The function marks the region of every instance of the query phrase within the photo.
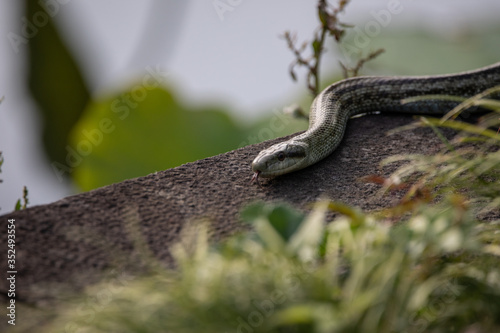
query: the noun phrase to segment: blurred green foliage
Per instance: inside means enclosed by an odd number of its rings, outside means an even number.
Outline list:
[[[42,140],[47,154],[51,162],[56,161],[63,164],[66,157],[65,147],[68,141],[68,136],[72,128],[78,120],[90,98],[88,90],[81,71],[61,37],[58,28],[54,23],[52,17],[56,14],[47,12],[41,1],[33,0],[24,0],[26,15],[26,29],[29,37],[28,80],[29,88],[41,114],[43,125]]]
[[[134,90],[111,97],[93,101],[86,109],[84,115],[73,129],[69,144],[81,158],[81,163],[77,163],[73,176],[80,189],[87,190],[125,179],[139,176],[177,166],[184,163],[231,150],[244,140],[245,129],[240,127],[229,117],[228,113],[212,108],[190,109],[181,105],[166,88],[157,88],[147,89],[141,86],[140,95]]]
[[[375,37],[360,38],[359,30],[347,30],[346,36],[340,46],[335,48],[339,52],[341,60],[352,61],[356,59],[350,59],[345,55],[366,54],[370,51],[382,48],[386,49],[384,54],[369,62],[366,66],[383,75],[395,74],[402,75],[425,75],[451,73],[481,67],[498,62],[500,57],[500,43],[498,43],[498,36],[500,32],[500,24],[475,28],[466,27],[462,30],[457,29],[453,31],[445,30],[440,34],[433,30],[410,29],[405,27],[392,29],[388,27]],[[364,24],[360,24],[361,29]]]
[[[145,69],[144,78],[135,85],[114,95],[90,98],[81,70],[61,38],[53,18],[57,13],[47,11],[40,1],[26,0],[26,28],[29,35],[29,85],[31,93],[39,108],[43,122],[43,142],[53,170],[60,179],[70,176],[81,190],[85,191],[119,181],[174,167],[184,163],[225,152],[242,146],[290,134],[306,127],[306,123],[278,114],[247,125],[242,125],[229,115],[229,111],[219,107],[188,107],[176,100],[172,92],[164,83],[160,72],[152,73],[150,65]],[[61,9],[57,6],[48,8],[53,11]]]

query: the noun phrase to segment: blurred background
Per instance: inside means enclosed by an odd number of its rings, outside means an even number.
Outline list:
[[[299,41],[311,41],[318,24],[315,1],[283,0],[208,0],[204,1],[152,0],[137,1],[125,0],[13,0],[0,2],[0,99],[0,150],[4,159],[0,175],[0,215],[11,211],[27,185],[30,206],[52,202],[65,196],[177,166],[181,164],[294,132],[307,127],[307,123],[281,115],[281,108],[296,102],[307,108],[311,100],[304,81],[305,72],[297,71],[299,82],[293,82],[288,72],[293,56],[281,37],[286,30],[296,33]],[[361,74],[407,75],[447,73],[476,68],[500,61],[500,1],[445,0],[439,1],[352,0],[341,17],[344,22],[356,26],[348,31],[341,45],[330,43],[322,65],[322,86],[341,78],[340,62],[353,65],[361,57],[381,47],[386,52],[365,66]]]

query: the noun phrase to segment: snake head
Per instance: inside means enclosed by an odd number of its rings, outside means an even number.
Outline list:
[[[252,161],[252,169],[255,173],[253,179],[257,180],[259,176],[268,177],[277,176],[304,168],[307,157],[307,144],[300,142],[287,141],[272,146],[260,152],[256,158]]]

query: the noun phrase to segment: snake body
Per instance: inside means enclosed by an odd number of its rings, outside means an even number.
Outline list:
[[[253,180],[257,180],[259,176],[266,177],[272,177],[295,171],[314,164],[332,153],[339,145],[343,137],[348,121],[352,116],[376,111],[415,114],[443,115],[459,103],[446,99],[423,99],[413,102],[402,104],[403,99],[419,96],[430,95],[443,95],[458,96],[467,98],[475,95],[489,88],[500,85],[500,62],[490,66],[471,71],[447,75],[394,77],[358,77],[342,80],[327,87],[313,101],[309,116],[309,127],[307,131],[294,137],[287,141],[276,144],[260,152],[251,164],[254,172]]]

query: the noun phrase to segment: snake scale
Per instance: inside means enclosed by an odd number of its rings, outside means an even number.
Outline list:
[[[308,130],[291,138],[290,140],[276,144],[260,152],[252,163],[253,176],[251,181],[258,181],[258,177],[271,177],[281,175],[302,169],[319,161],[331,154],[339,145],[343,137],[349,118],[356,115],[377,111],[416,114],[443,115],[459,103],[444,99],[420,99],[413,102],[402,104],[403,99],[420,96],[433,95],[443,95],[458,96],[468,98],[500,84],[500,62],[493,65],[472,71],[446,75],[393,77],[375,76],[357,77],[342,80],[327,87],[314,99],[310,109]]]

